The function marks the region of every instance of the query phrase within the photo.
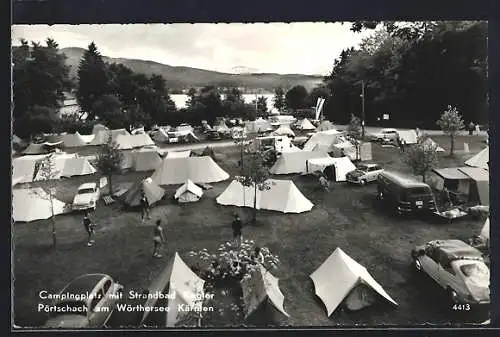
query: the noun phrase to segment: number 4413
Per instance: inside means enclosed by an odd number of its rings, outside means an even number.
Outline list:
[[[471,309],[470,304],[454,304],[452,308],[453,310],[458,311],[470,311]]]

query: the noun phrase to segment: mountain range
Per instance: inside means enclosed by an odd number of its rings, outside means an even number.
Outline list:
[[[322,76],[295,74],[251,73],[241,72],[242,69],[249,69],[241,66],[235,67],[241,73],[233,74],[213,71],[182,66],[172,66],[151,61],[122,58],[112,58],[103,56],[103,60],[108,63],[118,63],[128,67],[135,72],[144,74],[148,76],[155,74],[162,75],[166,82],[167,87],[172,90],[180,90],[211,85],[222,87],[237,87],[244,88],[248,90],[260,90],[271,91],[277,87],[281,87],[286,90],[296,85],[303,85],[308,91],[322,82]],[[70,76],[76,79],[79,62],[85,50],[82,48],[73,47],[60,49],[67,57],[66,63],[70,66]]]

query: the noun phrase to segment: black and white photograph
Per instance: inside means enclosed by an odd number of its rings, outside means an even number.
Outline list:
[[[490,326],[490,190],[488,62],[488,21],[384,21],[257,23],[11,25],[12,113],[12,326],[18,329],[195,329],[328,327],[332,328]]]

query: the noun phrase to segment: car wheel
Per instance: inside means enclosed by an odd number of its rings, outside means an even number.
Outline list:
[[[454,303],[454,304],[459,302],[459,297],[457,292],[451,288],[448,288],[448,298],[452,301],[450,302]]]
[[[360,182],[360,185],[363,186],[365,185],[367,181],[364,179],[363,178]]]
[[[414,266],[416,271],[418,272],[422,272],[422,267],[421,263],[418,259],[414,259]]]

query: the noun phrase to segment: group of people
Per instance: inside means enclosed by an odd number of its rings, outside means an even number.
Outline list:
[[[155,223],[155,227],[153,233],[153,240],[154,246],[153,253],[153,257],[157,258],[161,258],[162,256],[160,252],[162,247],[165,242],[165,237],[161,220],[159,218]],[[87,246],[92,247],[95,242],[95,232],[96,224],[90,219],[88,211],[86,210],[82,221],[85,229],[88,235]],[[145,194],[143,190],[141,190],[141,195],[139,203],[141,210],[141,218],[143,222],[151,219],[150,214],[150,205]],[[240,234],[241,237],[241,231]]]

